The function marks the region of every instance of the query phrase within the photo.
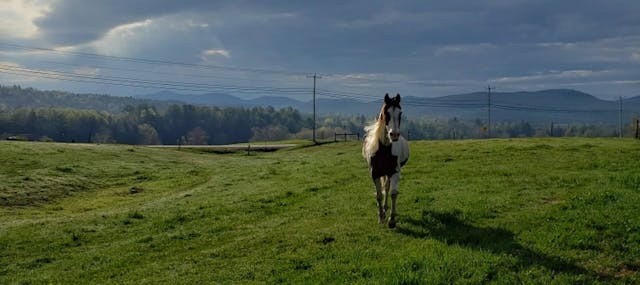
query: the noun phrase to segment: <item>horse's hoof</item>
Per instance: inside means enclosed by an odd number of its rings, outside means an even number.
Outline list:
[[[396,227],[396,220],[394,219],[390,219],[388,223],[388,227],[391,228],[391,229]]]

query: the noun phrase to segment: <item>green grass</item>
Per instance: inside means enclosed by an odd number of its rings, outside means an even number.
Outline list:
[[[411,142],[411,157],[400,184],[398,228],[391,230],[378,225],[373,187],[356,142],[307,146],[267,153],[236,153],[218,154],[114,145],[83,145],[17,142],[0,142],[0,284],[83,283],[173,284],[230,283],[293,283],[430,284],[435,283],[494,284],[640,283],[640,141],[613,139],[520,139],[516,140],[488,140]]]

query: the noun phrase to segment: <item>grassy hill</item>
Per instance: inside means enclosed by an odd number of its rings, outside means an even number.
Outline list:
[[[640,144],[633,140],[605,139],[525,139],[517,140],[411,142],[412,154],[400,184],[398,229],[391,230],[378,226],[373,188],[357,142],[307,146],[248,156],[244,153],[214,153],[126,146],[0,142],[0,284],[61,283],[197,284],[202,283],[360,283],[364,284],[469,283],[538,283],[640,283],[640,172]]]

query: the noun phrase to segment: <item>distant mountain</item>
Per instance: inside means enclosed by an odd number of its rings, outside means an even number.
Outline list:
[[[211,93],[198,95],[188,94],[181,94],[165,91],[140,95],[134,95],[135,98],[139,98],[161,100],[169,100],[175,102],[181,102],[185,103],[224,107],[245,107],[270,106],[277,108],[281,108],[292,107],[299,110],[304,113],[311,113],[313,110],[313,102],[310,100],[306,101],[302,101],[286,97],[276,96],[266,96],[250,99],[243,99],[230,95],[222,93]],[[371,112],[371,107],[369,104],[350,99],[330,99],[318,98],[316,101],[316,109],[318,113],[323,114],[353,114],[351,113],[363,114]]]
[[[491,113],[493,121],[513,121],[546,122],[587,122],[591,123],[598,122],[616,123],[618,119],[618,102],[599,99],[591,95],[575,90],[556,89],[531,92],[491,92]],[[488,96],[486,92],[471,93],[433,98],[420,98],[412,97],[404,101],[416,112],[420,114],[446,118],[454,116],[467,119],[474,118],[486,119],[487,115]],[[636,103],[629,101],[624,108],[628,111],[640,111],[640,102]]]
[[[47,91],[30,88],[23,88],[19,86],[4,86],[0,85],[0,109],[5,108],[13,109],[22,107],[35,108],[48,108],[52,107],[59,108],[68,108],[94,110],[115,113],[122,112],[127,105],[139,105],[143,104],[156,106],[160,110],[166,109],[171,104],[176,102],[168,101],[154,100],[96,94],[78,94],[60,91]]]
[[[133,98],[143,99],[167,101],[194,104],[205,105],[228,106],[238,107],[244,105],[245,101],[239,98],[223,93],[192,94],[180,94],[168,91],[163,91],[159,92],[147,94],[134,95]]]
[[[246,105],[244,106],[271,106],[275,108],[279,108],[292,107],[296,109],[303,110],[308,107],[308,103],[293,99],[285,97],[271,96],[264,96],[266,97],[261,97],[244,101]]]
[[[286,97],[273,96],[244,99],[223,93],[193,94],[180,94],[167,91],[127,97],[87,94],[77,94],[55,91],[42,91],[30,88],[0,86],[0,108],[35,107],[63,107],[115,112],[119,112],[127,105],[147,104],[156,106],[161,110],[172,104],[192,104],[225,107],[245,107],[270,106],[277,108],[293,107],[303,113],[313,113],[313,104],[312,100],[302,101]],[[492,121],[525,121],[535,123],[600,123],[617,124],[619,116],[619,102],[600,99],[583,92],[567,89],[555,89],[530,92],[491,92],[491,111]],[[410,96],[402,97],[403,113],[410,118],[420,117],[446,120],[453,117],[469,120],[486,120],[488,99],[486,91],[433,98]],[[318,114],[364,115],[371,118],[377,115],[382,102],[382,96],[373,102],[366,102],[350,99],[338,99],[318,98],[316,102],[316,110]],[[626,123],[634,116],[640,115],[640,96],[623,99],[623,119]]]
[[[640,96],[634,96],[636,97],[626,98],[628,99],[623,99],[623,102],[626,103],[636,104],[640,104]]]
[[[493,121],[563,122],[568,123],[578,122],[593,123],[601,122],[606,123],[616,123],[618,119],[618,102],[603,100],[586,93],[569,89],[552,89],[532,92],[492,92],[491,97],[491,113]],[[404,114],[411,117],[424,117],[446,119],[454,117],[465,119],[478,119],[485,120],[487,116],[487,91],[430,98],[407,96],[403,97]],[[163,92],[136,97],[145,98],[178,100],[194,104],[201,104],[221,106],[239,106],[243,107],[266,106],[272,106],[276,108],[293,107],[304,113],[312,113],[313,105],[311,101],[301,101],[284,97],[263,97],[247,100],[224,94],[184,95],[168,92]],[[318,114],[349,114],[356,115],[360,114],[370,117],[375,116],[379,110],[382,100],[380,95],[380,99],[373,102],[365,102],[349,99],[335,99],[319,98],[316,102],[316,109]],[[625,117],[631,116],[633,112],[640,113],[640,96],[624,100]]]
[[[491,96],[492,104],[518,104],[526,106],[547,106],[570,107],[585,107],[606,102],[593,96],[576,90],[556,89],[530,92],[511,92],[507,93],[501,92],[492,92]],[[487,104],[487,92],[476,92],[467,94],[453,95],[435,98],[439,102],[459,102]]]

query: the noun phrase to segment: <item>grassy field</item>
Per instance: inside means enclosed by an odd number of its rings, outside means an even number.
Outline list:
[[[357,141],[302,147],[266,153],[211,153],[195,150],[155,149],[129,146],[0,142],[0,284],[82,283],[155,284],[261,283],[462,284],[503,284],[640,283],[640,141],[622,139],[521,139],[507,140],[435,141],[411,142],[412,154],[400,184],[398,228],[391,230],[377,225],[374,190]]]

